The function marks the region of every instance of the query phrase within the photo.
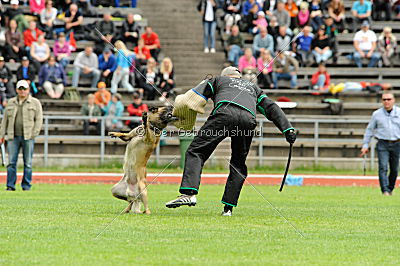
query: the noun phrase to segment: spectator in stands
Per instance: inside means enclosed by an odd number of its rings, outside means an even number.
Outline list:
[[[326,16],[324,22],[325,30],[326,28],[325,32],[329,39],[329,43],[330,48],[332,51],[333,64],[335,64],[337,63],[338,53],[338,42],[336,37],[339,33],[339,32],[336,27],[336,26],[332,17]]]
[[[233,65],[237,66],[238,65],[239,57],[244,53],[242,52],[244,45],[244,40],[242,36],[239,31],[239,27],[237,25],[233,25],[231,29],[231,33],[227,40],[228,59]]]
[[[104,82],[100,82],[96,85],[98,89],[94,95],[95,99],[94,97],[95,104],[99,106],[101,109],[102,110],[106,107],[111,99],[111,94],[106,88],[106,83]]]
[[[375,21],[379,21],[382,20],[382,14],[384,11],[385,15],[385,19],[386,21],[390,21],[391,19],[391,11],[392,13],[391,6],[391,0],[372,0],[373,4],[372,5],[372,17]]]
[[[273,59],[271,54],[271,50],[266,49],[262,51],[260,56],[257,61],[257,65],[259,73],[258,78],[258,82],[261,86],[263,88],[267,89],[274,88],[274,85],[272,81],[272,77]]]
[[[23,38],[21,33],[17,29],[17,22],[14,20],[10,20],[8,29],[5,34],[6,40],[5,50],[6,52],[5,57],[11,62],[19,62],[24,54],[23,43]]]
[[[279,26],[279,33],[276,37],[276,41],[275,48],[276,51],[283,50],[281,51],[286,51],[290,50],[291,39],[292,39],[290,35],[288,33],[287,35],[287,30],[286,26]]]
[[[242,72],[251,71],[257,68],[256,61],[256,60],[253,56],[252,49],[250,48],[246,48],[243,56],[240,57],[238,67],[239,71]]]
[[[135,91],[132,95],[133,101],[132,103],[128,105],[127,110],[129,114],[129,116],[136,117],[141,117],[143,113],[148,111],[148,107],[147,104],[143,103],[139,93]],[[126,120],[126,125],[131,129],[135,128],[141,124],[141,121]]]
[[[159,83],[159,76],[158,71],[156,67],[156,62],[154,58],[150,58],[147,62],[147,64],[146,68],[144,68],[142,72],[143,76],[140,77],[140,81],[139,83],[140,87],[139,92],[141,93],[141,97],[144,94],[147,100],[154,100],[155,96],[155,94],[158,89],[155,85]]]
[[[300,3],[299,8],[300,9],[297,16],[297,25],[299,28],[303,28],[308,25],[309,25],[310,21],[310,15],[309,6],[308,2],[304,1]]]
[[[96,54],[101,54],[105,47],[109,45],[108,43],[114,43],[116,34],[116,29],[114,24],[109,13],[104,13],[103,18],[103,20],[97,22],[96,24],[96,28],[101,34],[100,38],[96,38],[96,42],[95,51]]]
[[[61,66],[65,69],[67,65],[68,65],[70,61],[71,51],[70,43],[66,40],[65,34],[64,32],[60,32],[56,41],[54,45],[53,50],[54,55]]]
[[[111,130],[121,130],[123,126],[123,124],[120,118],[123,115],[124,107],[121,101],[122,97],[120,93],[115,93],[112,97],[108,104],[104,109],[105,123],[106,130],[110,131]]]
[[[64,91],[64,88],[67,84],[66,75],[64,69],[61,65],[56,62],[55,56],[50,56],[48,62],[41,67],[39,74],[39,86],[42,86],[50,98],[55,99],[60,99]]]
[[[64,19],[65,24],[66,34],[69,34],[72,30],[74,34],[74,35],[76,39],[82,39],[83,37],[83,29],[82,24],[84,19],[82,14],[78,9],[77,5],[73,3],[70,6],[68,11],[66,11]]]
[[[42,10],[46,9],[45,8],[45,0],[29,0],[30,11],[32,14],[37,16],[37,15],[41,14]]]
[[[370,58],[370,63],[369,61],[368,67],[374,67],[380,58],[380,54],[377,51],[377,40],[376,35],[373,31],[369,29],[369,24],[366,19],[362,24],[361,30],[356,33],[354,39],[354,46],[356,51],[354,53],[354,59],[356,64],[360,69],[362,66],[362,61],[361,63],[362,58]]]
[[[273,13],[274,17],[276,17],[279,26],[286,26],[285,30],[286,29],[288,29],[289,32],[287,33],[291,34],[290,27],[291,21],[289,13],[286,11],[285,7],[285,3],[280,0],[278,0],[277,8]]]
[[[255,0],[247,0],[243,3],[242,14],[243,16],[247,16],[250,15],[251,11],[254,7],[255,5],[257,8],[257,10],[262,10],[262,8],[259,3]]]
[[[310,59],[312,52],[312,48],[311,48],[314,35],[311,32],[312,28],[309,26],[305,26],[302,33],[299,34],[297,39],[293,46],[293,50],[295,51],[297,56],[299,59],[301,65],[304,66],[310,66],[311,64]]]
[[[170,96],[171,92],[175,86],[174,73],[173,65],[172,61],[169,57],[165,57],[162,62],[161,64],[160,71],[160,80],[159,82],[162,95],[163,96],[158,99],[162,102],[164,102],[166,98]]]
[[[383,62],[385,66],[391,66],[392,64],[391,60],[395,55],[397,47],[397,39],[392,33],[392,29],[389,27],[385,27],[378,40],[378,48],[380,53],[382,57]]]
[[[138,65],[139,66],[146,65],[149,58],[151,58],[151,54],[149,49],[145,46],[143,38],[138,40],[138,45],[134,48],[134,52],[136,55],[136,62]]]
[[[315,58],[316,63],[319,64],[322,62],[326,62],[332,55],[332,51],[330,48],[330,43],[331,43],[329,38],[325,31],[326,29],[324,25],[323,25],[318,29],[317,33],[312,42],[312,47],[313,51],[312,52]]]
[[[366,21],[369,23],[371,22],[371,18],[372,6],[371,2],[367,0],[358,0],[360,1],[355,1],[352,6],[353,24],[353,31],[354,31],[364,22],[362,21]]]
[[[203,19],[204,35],[204,51],[205,53],[212,52],[210,53],[215,53],[215,41],[216,19],[216,14],[215,16],[216,8],[216,4],[215,0],[200,0],[198,5],[197,7],[198,11],[202,14]],[[152,56],[154,57],[153,53]],[[155,59],[157,60],[156,56]]]
[[[268,19],[269,17],[269,19],[273,16],[273,12],[277,9],[277,6],[278,0],[270,0],[268,1],[264,1],[262,10],[263,9],[265,12]]]
[[[268,34],[267,28],[264,27],[260,29],[260,33],[256,35],[253,41],[253,45],[252,45],[255,57],[258,58],[262,52],[266,49],[270,51],[272,54],[274,51],[274,40],[272,36]]]
[[[267,28],[268,33],[275,39],[276,37],[279,33],[279,25],[276,17],[274,16],[273,15],[270,19],[269,24]]]
[[[326,91],[329,89],[330,83],[330,76],[326,69],[325,65],[322,63],[320,63],[318,67],[318,69],[312,76],[311,80],[311,84],[314,90],[325,91]]]
[[[40,16],[40,26],[43,31],[46,32],[46,39],[53,39],[53,24],[56,18],[57,14],[57,9],[53,7],[53,3],[52,0],[47,0],[46,3],[46,8],[41,11]]]
[[[30,83],[34,82],[36,75],[36,71],[34,67],[30,65],[30,63],[28,57],[24,56],[22,58],[22,62],[20,66],[17,70],[16,74],[17,76],[17,80],[25,80],[29,83],[27,84],[33,85]]]
[[[127,49],[125,45],[122,41],[118,40],[115,44],[115,46],[118,51],[116,57],[116,65],[114,73],[111,82],[111,93],[115,94],[117,91],[118,85],[121,81],[121,85],[125,88],[130,92],[133,92],[134,90],[133,86],[129,82],[129,70],[131,66],[131,62],[135,59],[135,54],[131,51]]]
[[[297,74],[299,67],[297,60],[289,55],[287,55],[282,51],[278,51],[278,55],[275,59],[273,65],[273,69],[272,80],[273,78],[274,87],[278,89],[278,81],[282,79],[286,80],[290,80],[290,85],[292,89],[297,89]]]
[[[333,19],[334,23],[334,24],[339,31],[339,32],[343,32],[345,28],[344,22],[345,18],[345,7],[343,1],[344,0],[333,0],[329,3],[328,8],[328,12],[329,16]]]
[[[311,27],[312,27],[314,32],[316,32],[318,29],[323,23],[323,15],[322,6],[320,2],[320,0],[312,0],[312,1],[310,5],[311,14],[310,12],[311,22]]]
[[[10,69],[6,66],[4,57],[0,56],[0,91],[6,95],[6,96],[1,103],[3,103],[3,101],[7,98],[8,99],[14,97],[15,97],[16,93],[13,85],[12,78],[12,73]]]
[[[26,30],[24,32],[23,37],[24,35],[24,40],[25,48],[28,54],[29,56],[30,54],[30,49],[33,43],[36,42],[37,42],[39,36],[43,34],[43,33],[39,28],[38,30],[37,25],[35,21],[30,21],[29,24],[29,28]]]
[[[78,83],[81,75],[82,75],[92,78],[91,84],[91,88],[95,88],[100,78],[101,73],[98,69],[98,59],[97,55],[93,51],[92,46],[86,46],[84,51],[80,52],[77,56],[74,62],[74,67],[72,79],[72,87],[78,87]]]
[[[10,1],[11,7],[6,9],[5,14],[4,12],[5,18],[6,26],[8,25],[10,20],[15,20],[17,23],[19,32],[23,33],[28,27],[28,23],[24,15],[22,10],[19,7],[19,1],[17,0],[12,0]]]
[[[105,82],[106,86],[110,86],[113,72],[115,71],[116,65],[116,58],[114,54],[113,55],[109,47],[105,47],[102,54],[98,57],[99,63],[99,69],[101,72],[101,76],[100,80]]]
[[[151,55],[157,62],[158,58],[158,54],[160,53],[161,48],[160,41],[158,35],[154,32],[150,26],[146,26],[145,28],[145,32],[141,37],[144,41],[145,47],[150,50]]]
[[[95,126],[96,128],[96,135],[100,135],[101,128],[101,124],[98,119],[98,118],[95,117],[99,117],[103,114],[99,106],[95,104],[95,98],[93,94],[89,94],[87,97],[87,103],[83,104],[80,111],[83,116],[88,116],[89,118],[84,120],[83,123],[83,131],[84,135],[89,135],[90,131],[90,126]]]
[[[40,69],[42,64],[43,64],[49,59],[50,55],[50,50],[49,46],[45,41],[43,33],[42,35],[39,35],[37,42],[34,42],[31,47],[30,51],[30,55],[32,59],[32,63],[33,63],[36,69],[36,72],[39,72]]]
[[[299,12],[298,8],[296,4],[293,0],[287,0],[285,4],[285,10],[289,13],[290,19],[290,26],[289,26],[292,30],[297,27],[297,17]]]
[[[233,25],[237,25],[237,24],[241,19],[241,5],[239,0],[227,0],[224,7],[225,15],[224,14],[225,28],[226,34],[230,34],[231,28]]]
[[[126,20],[123,22],[122,26],[120,39],[125,43],[132,43],[135,48],[138,44],[138,42],[140,31],[140,27],[137,22],[134,21],[134,15],[130,12],[127,16]]]
[[[257,19],[253,21],[253,26],[252,33],[254,34],[258,34],[261,27],[262,28],[267,28],[268,24],[267,20],[265,18],[265,13],[262,11],[258,11],[257,15]]]

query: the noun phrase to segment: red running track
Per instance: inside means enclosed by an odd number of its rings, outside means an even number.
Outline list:
[[[64,173],[60,172],[50,173],[46,172],[38,173],[33,172],[33,183],[67,184],[113,184],[119,181],[122,176],[120,173]],[[292,176],[299,177],[303,177],[303,185],[336,186],[378,186],[379,184],[377,176],[360,176],[312,175],[292,174]],[[271,174],[249,174],[247,179],[251,184],[264,185],[276,185],[280,184],[283,175]],[[181,179],[181,173],[164,173],[157,176],[157,173],[148,173],[148,182],[159,184],[179,184]],[[202,174],[201,184],[225,184],[227,176],[227,174]],[[6,173],[0,173],[0,183],[6,183]],[[18,173],[18,183],[21,179],[22,173]]]

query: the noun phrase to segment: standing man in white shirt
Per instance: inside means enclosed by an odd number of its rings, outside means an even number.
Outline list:
[[[367,20],[363,20],[361,27],[361,30],[356,33],[354,39],[354,43],[355,51],[353,56],[356,64],[359,68],[362,68],[362,58],[370,58],[370,63],[369,61],[368,67],[375,67],[377,62],[380,58],[380,54],[377,50],[377,39],[376,35],[373,31],[369,29],[369,23]]]

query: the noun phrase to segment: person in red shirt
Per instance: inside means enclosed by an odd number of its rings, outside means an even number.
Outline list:
[[[145,46],[144,41],[143,39],[139,39],[138,42],[138,47],[137,45],[134,49],[134,53],[136,54],[136,62],[137,62],[139,66],[148,64],[147,63],[147,60],[152,57],[151,56],[150,50]]]
[[[38,30],[37,25],[35,21],[30,21],[29,24],[29,28],[24,31],[23,35],[24,39],[24,43],[29,55],[29,51],[32,44],[37,41],[39,36],[43,34],[43,33],[39,28]]]
[[[150,26],[148,26],[145,28],[145,32],[141,37],[144,41],[145,47],[150,50],[150,53],[153,58],[157,60],[156,61],[158,60],[158,55],[161,49],[160,41],[158,35],[154,32]]]
[[[322,62],[321,64],[319,64],[317,72],[316,72],[312,75],[311,82],[313,89],[317,90],[324,91],[329,89],[330,81],[330,76],[327,71],[325,66]]]
[[[134,92],[132,95],[133,99],[133,103],[129,104],[127,108],[127,110],[130,116],[135,117],[141,117],[143,113],[143,112],[148,111],[148,107],[147,104],[142,103],[142,98],[141,98],[139,93],[138,92]],[[141,122],[139,121],[133,121],[127,120],[126,123],[131,129],[135,128],[141,124]]]

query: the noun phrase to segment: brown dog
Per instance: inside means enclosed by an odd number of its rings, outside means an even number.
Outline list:
[[[118,137],[124,141],[128,142],[124,159],[124,177],[116,184],[111,189],[113,196],[119,199],[125,200],[129,202],[129,206],[125,209],[125,213],[129,213],[133,206],[135,213],[141,213],[150,214],[150,211],[148,207],[148,199],[146,187],[146,166],[149,158],[158,144],[162,130],[166,127],[169,122],[175,121],[178,119],[172,115],[173,107],[154,107],[149,109],[149,113],[144,112],[142,118],[144,123],[128,133],[114,132],[108,133],[112,137]],[[143,203],[144,207],[144,211],[140,212],[140,203]]]

